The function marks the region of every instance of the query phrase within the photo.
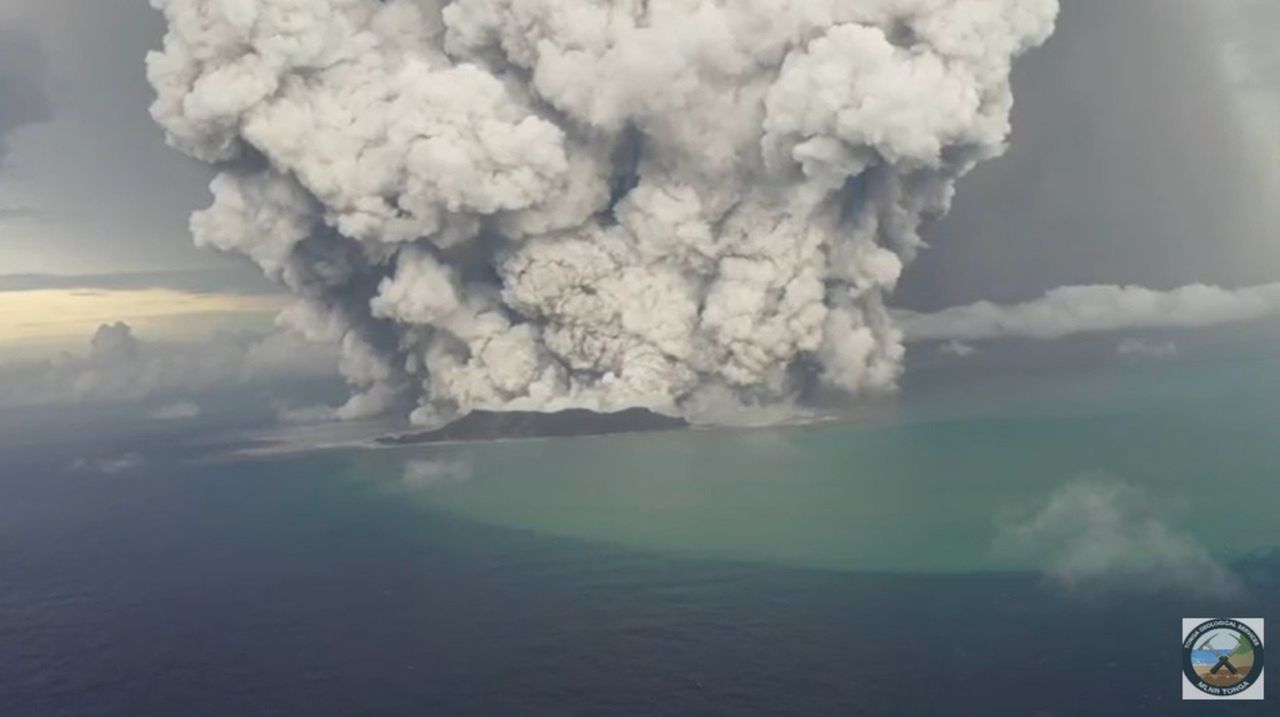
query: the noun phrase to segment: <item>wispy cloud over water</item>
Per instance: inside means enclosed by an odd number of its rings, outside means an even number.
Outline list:
[[[1029,514],[1006,522],[997,540],[996,552],[1035,560],[1047,578],[1071,592],[1082,594],[1110,590],[1137,590],[1146,591],[1174,588],[1195,594],[1217,597],[1236,595],[1243,589],[1238,578],[1191,536],[1169,525],[1158,513],[1148,492],[1121,481],[1102,477],[1081,477],[1060,487]]]
[[[473,477],[473,470],[470,462],[463,459],[453,459],[451,460],[413,460],[406,462],[402,484],[405,488],[417,490],[469,482]]]

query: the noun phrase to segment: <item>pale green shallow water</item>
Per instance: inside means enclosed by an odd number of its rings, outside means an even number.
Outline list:
[[[1033,568],[1037,557],[1007,555],[993,548],[1005,525],[1024,519],[1058,490],[1083,476],[1123,483],[1143,492],[1160,522],[1221,558],[1232,559],[1280,546],[1280,361],[1127,367],[1079,376],[989,380],[943,395],[905,398],[893,416],[862,424],[774,430],[695,432],[512,442],[470,446],[428,446],[360,453],[353,457],[352,471],[365,476],[397,474],[408,460],[434,460],[470,476],[410,491],[425,507],[488,523],[678,555],[852,571],[957,572]]]

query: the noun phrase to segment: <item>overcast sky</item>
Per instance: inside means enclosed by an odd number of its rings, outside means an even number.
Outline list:
[[[1201,280],[1230,286],[1280,279],[1271,197],[1279,174],[1274,133],[1275,67],[1263,29],[1278,26],[1280,3],[1273,0],[1124,0],[1065,0],[1059,31],[1046,47],[1024,58],[1016,73],[1015,131],[1012,151],[961,182],[954,214],[929,232],[934,245],[909,272],[897,300],[905,307],[927,310],[982,299],[1021,301],[1063,284],[1134,282],[1162,289]],[[168,149],[146,113],[152,94],[144,79],[143,56],[161,40],[162,22],[144,0],[0,0],[0,254],[0,274],[110,272],[226,266],[235,262],[193,248],[185,225],[190,211],[206,205],[209,170]]]
[[[229,260],[196,250],[191,244],[186,221],[191,210],[205,204],[210,170],[168,150],[146,111],[153,95],[145,79],[143,59],[147,50],[159,44],[164,23],[144,0],[0,0],[0,134],[7,149],[0,172],[0,273],[84,273],[226,265]]]
[[[1261,119],[1248,113],[1266,112],[1258,98],[1274,98],[1280,85],[1268,47],[1248,28],[1280,28],[1280,2],[1173,0],[1064,0],[1056,36],[1015,65],[1012,148],[1006,156],[982,166],[960,183],[954,211],[929,233],[933,246],[908,272],[897,300],[906,306],[932,309],[979,300],[1022,301],[1059,285],[1135,283],[1161,289],[1200,281],[1234,286],[1280,279],[1280,245],[1275,236],[1276,153],[1274,108]],[[1233,78],[1223,64],[1230,50],[1241,49],[1239,76]],[[1256,100],[1246,107],[1241,95],[1248,90]]]

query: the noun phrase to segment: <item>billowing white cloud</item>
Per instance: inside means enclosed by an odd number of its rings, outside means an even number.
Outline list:
[[[289,316],[292,326],[342,345],[342,368],[356,394],[339,414],[351,418],[387,410],[407,396],[417,402],[415,421],[433,423],[473,409],[646,408],[687,413],[707,390],[750,405],[787,404],[813,380],[851,394],[892,390],[901,371],[902,343],[884,301],[921,245],[921,222],[948,211],[956,179],[1003,151],[1009,132],[1011,62],[1052,33],[1058,0],[754,0],[750,2],[584,0],[152,0],[169,24],[163,50],[148,57],[148,76],[158,95],[151,112],[173,147],[224,170],[213,186],[214,204],[191,221],[198,243],[247,255],[303,300]]]
[[[950,308],[934,313],[894,312],[908,341],[943,340],[971,341],[1007,337],[1024,337],[1047,340],[1080,333],[1163,328],[1194,328],[1253,321],[1280,315],[1280,282],[1231,290],[1199,283],[1167,291],[1158,291],[1136,286],[1099,285],[1061,287],[1047,292],[1042,298],[1020,304],[1006,305],[984,302]]]
[[[220,387],[295,380],[337,375],[337,354],[331,346],[309,343],[289,333],[222,333],[200,343],[154,344],[139,340],[126,323],[116,323],[100,327],[91,340],[91,352],[85,357],[66,355],[54,360],[0,367],[0,406],[89,402],[134,401],[192,395]],[[179,418],[191,412],[192,404],[179,403],[156,412],[155,417]]]
[[[1008,523],[999,535],[996,546],[998,552],[1033,560],[1047,576],[1069,590],[1124,589],[1158,590],[1170,587],[1201,594],[1216,595],[1232,594],[1241,589],[1238,579],[1191,537],[1167,525],[1152,509],[1150,496],[1134,486],[1111,479],[1080,478],[1068,483],[1053,493],[1026,518]]]

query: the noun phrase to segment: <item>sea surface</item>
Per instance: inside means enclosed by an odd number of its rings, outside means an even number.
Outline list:
[[[958,387],[913,393],[869,421],[817,427],[707,431],[243,457],[215,438],[226,426],[168,426],[138,436],[103,413],[78,412],[74,422],[35,413],[0,418],[0,716],[66,715],[1085,715],[1276,714],[1280,683],[1264,703],[1203,704],[1181,702],[1182,617],[1263,617],[1280,624],[1280,361],[1121,366],[1085,374],[974,379]]]

